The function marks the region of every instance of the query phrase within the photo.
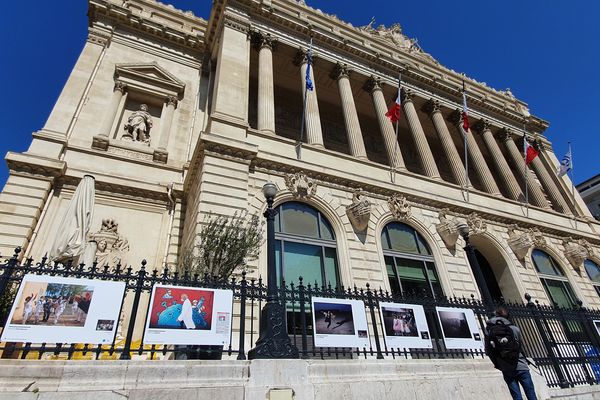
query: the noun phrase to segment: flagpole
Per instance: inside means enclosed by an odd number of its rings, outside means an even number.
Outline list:
[[[574,169],[573,156],[571,147],[571,143],[569,140],[568,145],[568,153],[570,156],[570,167],[571,167],[568,172],[571,182],[572,186],[572,190],[571,190],[573,206],[574,216],[575,223],[577,223],[576,215],[577,211],[577,206],[575,200],[575,188],[573,174]]]
[[[523,122],[523,148],[525,168],[525,198],[526,212],[526,216],[529,217],[529,210],[528,189],[528,184],[529,168],[526,161],[527,157],[527,146],[526,142],[527,138],[526,121],[525,119]]]
[[[392,161],[391,160],[390,167],[391,171],[392,183],[395,183],[395,165],[397,153],[397,149],[399,148],[398,138],[399,134],[399,120],[396,120],[395,131],[395,142]],[[399,97],[401,94],[401,74],[399,71],[398,80],[398,91],[397,96]],[[402,101],[398,97],[397,101]]]
[[[299,142],[297,143],[296,148],[297,159],[300,160],[301,156],[302,145],[304,138],[305,123],[305,119],[307,99],[308,89],[305,80],[304,87],[304,91],[303,106],[301,122],[301,129]],[[308,52],[308,63],[307,68],[309,68],[313,40],[311,36]],[[305,79],[306,81],[306,76]]]
[[[470,203],[469,192],[469,188],[470,184],[469,177],[468,149],[468,143],[467,136],[468,132],[466,132],[459,122],[459,125],[463,132],[464,146],[465,170],[465,179],[466,201]],[[466,107],[466,90],[464,78],[462,82],[463,106],[463,112],[465,112],[464,108]],[[462,117],[465,118],[465,116]]]

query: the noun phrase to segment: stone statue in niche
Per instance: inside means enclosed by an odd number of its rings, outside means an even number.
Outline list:
[[[89,243],[93,246],[95,243],[95,257],[98,267],[103,267],[107,265],[113,267],[118,264],[127,265],[127,254],[129,251],[129,244],[127,239],[118,233],[118,224],[112,219],[103,219],[100,231],[93,233],[89,235]]]
[[[361,232],[367,229],[368,224],[370,216],[371,208],[371,204],[367,197],[365,196],[365,192],[360,189],[356,189],[353,194],[352,201],[350,205],[346,206],[346,211],[349,219],[352,225],[356,230]]]
[[[139,110],[132,113],[129,117],[127,122],[124,126],[126,133],[121,137],[128,140],[141,142],[150,145],[150,131],[153,125],[153,121],[146,104],[141,104]]]

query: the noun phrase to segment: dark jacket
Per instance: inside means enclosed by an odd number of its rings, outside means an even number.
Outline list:
[[[522,350],[523,341],[521,332],[519,328],[511,323],[508,319],[501,317],[493,317],[487,321],[485,332],[485,347],[486,353],[496,368],[504,372],[509,372],[529,370],[526,359]],[[519,343],[521,350],[518,359],[516,363],[505,360],[499,357],[490,342],[489,337],[489,327],[498,323],[498,322],[509,325],[515,337],[515,340]]]

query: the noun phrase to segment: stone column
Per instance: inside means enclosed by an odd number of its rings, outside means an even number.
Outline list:
[[[257,129],[268,133],[275,134],[275,119],[274,96],[273,70],[272,53],[274,42],[270,35],[259,34],[257,46],[259,48],[258,61],[258,96]]]
[[[389,118],[385,116],[387,109],[386,102],[382,90],[380,80],[371,76],[366,88],[371,94],[375,111],[383,139],[390,164],[395,170],[406,170],[405,164],[403,158],[396,136],[394,128]]]
[[[547,209],[549,205],[547,200],[537,181],[533,177],[529,169],[525,164],[523,153],[518,148],[514,141],[511,130],[503,129],[498,134],[499,138],[504,144],[513,163],[516,167],[522,181],[527,183],[528,198],[531,203],[536,206]]]
[[[429,177],[439,179],[440,175],[432,153],[418,117],[418,115],[412,99],[414,94],[409,90],[405,90],[402,104],[411,133],[416,146],[417,151],[424,174]]]
[[[167,150],[170,133],[172,129],[172,124],[175,108],[177,107],[178,99],[174,96],[169,96],[163,106],[161,117],[161,126],[158,147],[154,152],[153,157],[154,161],[162,162],[166,163],[168,156],[168,152]]]
[[[349,71],[346,65],[342,65],[338,63],[332,73],[332,78],[337,79],[344,117],[350,152],[352,155],[360,159],[367,159],[367,157],[362,134],[349,79]]]
[[[514,200],[520,200],[524,199],[524,196],[517,181],[514,176],[491,131],[491,125],[488,120],[481,120],[475,127],[481,134],[490,154],[497,173],[499,174],[500,178],[507,189],[509,197]]]
[[[120,81],[116,81],[111,99],[102,121],[99,134],[93,137],[92,147],[97,149],[106,150],[108,147],[110,131],[114,122],[121,102],[127,91],[127,85]]]
[[[483,187],[484,191],[493,195],[501,195],[500,191],[475,139],[470,129],[466,133],[462,127],[462,120],[461,113],[457,110],[450,116],[451,122],[453,122],[459,131],[464,135],[466,135],[468,150],[468,156],[473,166],[473,168],[478,177],[480,182]]]
[[[558,187],[548,172],[539,156],[531,162],[532,167],[549,197],[556,210],[566,214],[572,214],[571,210],[561,193]],[[541,153],[543,150],[543,145],[539,141],[537,145],[540,149]]]
[[[462,187],[467,185],[464,165],[445,122],[441,111],[439,102],[431,99],[425,106],[424,110],[429,114],[432,121],[446,157],[455,181]]]
[[[300,65],[300,71],[301,75],[303,102],[306,95],[305,124],[305,137],[307,143],[318,146],[323,147],[323,138],[316,92],[316,83],[314,77],[314,52],[313,55],[313,64],[310,69],[310,78],[313,84],[313,90],[306,90],[306,72],[308,64],[307,52],[302,50],[297,55],[295,64]]]

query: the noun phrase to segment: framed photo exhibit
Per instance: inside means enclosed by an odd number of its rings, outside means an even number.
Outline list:
[[[144,337],[144,344],[204,345],[229,345],[232,320],[233,294],[231,290],[210,289],[202,288],[159,285],[154,285],[152,292],[149,311],[147,316]]]
[[[599,335],[600,335],[600,320],[593,320],[593,323],[596,330]]]
[[[472,310],[468,309],[448,307],[436,307],[436,309],[442,330],[445,344],[447,349],[474,349],[479,350],[484,348],[483,336],[480,332],[475,316]]]
[[[27,274],[23,278],[8,318],[7,323],[0,340],[14,342],[49,343],[77,343],[100,344],[112,343],[115,335],[125,289],[125,282],[118,282]]]
[[[388,348],[431,348],[433,347],[429,330],[423,307],[419,305],[381,302],[380,301],[379,305],[384,334],[386,342]]]
[[[352,347],[365,348],[370,346],[364,302],[357,300],[335,299],[328,298],[313,297],[312,302],[313,325],[315,342],[315,346],[320,347]]]

